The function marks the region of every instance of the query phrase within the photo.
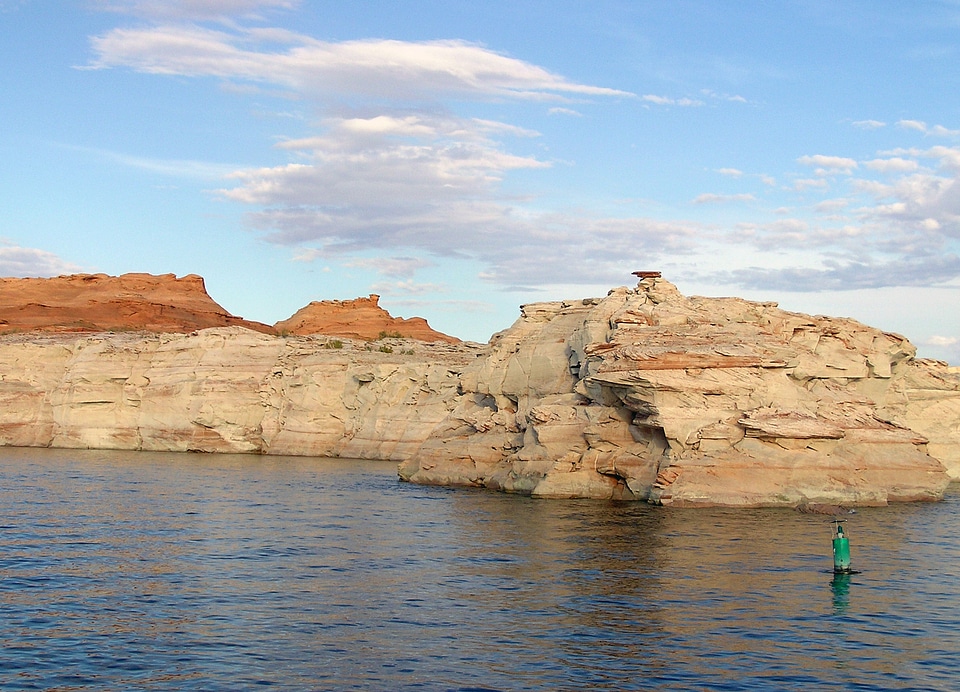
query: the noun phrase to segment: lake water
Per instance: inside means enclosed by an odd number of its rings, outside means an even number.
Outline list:
[[[540,500],[481,491],[435,488],[397,483],[395,464],[306,458],[12,449],[0,449],[0,689],[235,690],[239,689],[504,690],[753,689],[960,690],[960,488],[952,487],[945,502],[858,510],[846,523],[856,575],[833,577],[829,518],[787,510],[671,509],[632,503]]]

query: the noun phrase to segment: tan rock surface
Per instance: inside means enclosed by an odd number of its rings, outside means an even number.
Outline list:
[[[408,458],[450,411],[457,396],[458,376],[464,365],[477,359],[477,345],[422,345],[410,340],[390,339],[383,343],[389,353],[361,342],[334,342],[312,337],[279,338],[236,327],[206,329],[189,334],[10,335],[0,338],[0,444],[19,446],[313,455],[402,460]]]
[[[486,487],[541,496],[645,499],[672,505],[855,505],[938,498],[951,477],[960,479],[960,372],[942,363],[915,359],[913,347],[903,338],[849,320],[785,312],[772,303],[682,296],[666,281],[644,278],[636,289],[617,288],[604,298],[526,305],[519,320],[485,346],[388,338],[373,342],[317,336],[273,336],[238,327],[219,327],[187,333],[15,333],[0,337],[0,444],[12,445],[313,455],[389,459],[401,462],[400,476],[413,482]]]
[[[794,314],[774,305],[731,298],[685,298],[668,282],[648,277],[634,289],[616,289],[603,299],[525,305],[520,320],[493,340],[491,356],[467,368],[460,379],[463,395],[456,409],[401,469],[401,478],[423,483],[478,485],[551,497],[635,497],[673,505],[796,505],[802,503],[884,504],[889,501],[938,498],[951,478],[960,478],[960,374],[944,364],[914,359],[914,348],[901,336],[882,332],[851,320]]]
[[[158,276],[141,273],[132,273],[116,277],[100,274],[78,274],[46,279],[38,278],[0,278],[0,332],[41,330],[47,331],[90,332],[138,330],[169,333],[185,333],[204,328],[224,326],[241,326],[264,333],[274,333],[273,327],[231,315],[207,294],[203,279],[195,274],[178,278],[172,274]]]
[[[376,340],[383,334],[429,342],[458,343],[458,339],[433,330],[424,318],[395,318],[379,306],[379,296],[373,294],[368,297],[344,301],[330,300],[312,302],[287,319],[276,323],[274,327],[280,333],[299,335],[321,334],[368,340]]]

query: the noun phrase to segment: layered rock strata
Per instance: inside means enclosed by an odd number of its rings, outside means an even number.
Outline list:
[[[337,300],[315,301],[302,308],[289,318],[276,323],[274,327],[279,333],[298,335],[322,334],[368,340],[375,340],[385,335],[431,342],[459,343],[458,339],[432,329],[425,319],[419,317],[407,318],[394,318],[379,305],[379,296],[373,293],[369,297],[343,301]]]
[[[411,459],[401,464],[400,477],[414,482],[489,487],[547,497],[637,498],[672,505],[795,505],[803,503],[876,504],[938,498],[951,478],[960,477],[960,373],[943,363],[914,359],[915,350],[904,338],[848,320],[783,312],[776,305],[731,298],[685,298],[669,282],[647,277],[634,289],[618,288],[602,299],[526,305],[514,326],[492,339],[490,356],[468,367],[460,377],[462,394],[456,408]]]
[[[366,343],[305,337],[279,338],[236,327],[206,329],[190,334],[9,335],[0,339],[0,444],[18,446],[307,455],[407,460],[450,411],[457,399],[458,377],[465,364],[476,359],[477,345],[427,347],[412,340],[388,339],[374,347]]]
[[[231,315],[207,294],[202,277],[192,274],[179,278],[172,274],[158,275],[131,273],[115,277],[104,274],[87,274],[67,275],[54,278],[0,278],[0,332],[37,331],[83,332],[124,331],[138,330],[167,333],[184,333],[211,327],[238,326],[264,333],[274,333],[273,327]]]
[[[104,274],[81,274],[47,278],[0,278],[0,333],[40,331],[49,332],[112,332],[141,331],[159,333],[186,333],[213,327],[240,326],[266,334],[305,335],[317,334],[367,340],[390,336],[432,342],[459,343],[458,339],[432,329],[424,318],[395,318],[379,305],[379,295],[343,301],[336,300],[311,302],[288,319],[271,326],[232,315],[210,297],[200,276],[153,275],[144,273],[130,273],[115,277]]]
[[[479,486],[546,497],[628,498],[677,505],[765,505],[868,504],[938,498],[951,477],[960,478],[960,371],[939,362],[918,360],[906,339],[848,320],[789,313],[770,303],[682,296],[664,280],[645,277],[635,289],[617,288],[604,298],[526,305],[519,320],[485,346],[391,338],[373,342],[317,336],[274,336],[239,327],[219,327],[188,333],[9,334],[0,338],[0,445],[340,456],[398,460],[401,478],[420,483]]]

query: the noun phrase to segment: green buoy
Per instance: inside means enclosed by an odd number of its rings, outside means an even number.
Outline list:
[[[835,519],[833,522],[834,527],[832,544],[833,548],[834,574],[846,574],[853,573],[851,566],[849,540],[844,533],[842,524],[844,520],[839,520]]]

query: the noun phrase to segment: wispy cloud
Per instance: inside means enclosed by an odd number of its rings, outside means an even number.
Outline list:
[[[363,268],[371,270],[381,275],[395,278],[408,280],[416,274],[419,270],[430,267],[435,266],[435,263],[425,259],[416,257],[385,257],[381,258],[362,258],[345,262],[346,266]]]
[[[163,21],[180,20],[218,20],[239,17],[258,17],[263,10],[292,9],[298,5],[300,0],[91,0],[99,10],[116,12]]]
[[[81,272],[82,268],[61,258],[53,253],[41,249],[21,247],[4,240],[0,239],[0,276],[17,277],[49,277],[65,274]]]
[[[932,284],[960,277],[960,149],[944,146],[879,152],[872,158],[817,154],[796,158],[806,177],[789,170],[754,175],[730,166],[715,172],[736,181],[742,193],[701,193],[668,220],[636,215],[613,218],[588,210],[550,211],[509,186],[510,176],[550,171],[555,164],[529,142],[541,134],[521,124],[469,117],[469,102],[548,102],[547,114],[580,116],[575,104],[587,100],[609,104],[631,94],[619,89],[576,82],[542,67],[474,43],[459,40],[405,41],[377,39],[325,42],[295,32],[223,22],[218,29],[176,22],[287,8],[285,1],[202,0],[167,3],[173,15],[162,16],[159,0],[111,3],[167,23],[156,27],[116,28],[92,39],[93,69],[128,68],[142,73],[207,78],[262,94],[284,91],[296,96],[315,117],[303,119],[295,136],[279,140],[275,150],[287,159],[279,165],[230,168],[190,161],[157,161],[101,152],[124,164],[172,174],[226,176],[218,195],[248,208],[247,224],[303,262],[332,260],[382,276],[377,290],[405,295],[442,292],[443,286],[413,279],[440,258],[475,262],[483,268],[479,278],[496,286],[532,289],[550,284],[608,284],[622,281],[626,268],[668,265],[751,288],[798,290]],[[692,107],[747,100],[703,90],[698,98],[645,94],[638,101],[651,107]],[[739,204],[768,217],[766,222],[727,223],[683,219],[684,214],[725,218]],[[947,137],[952,130],[904,119],[886,135],[917,139],[903,130]],[[867,132],[887,126],[879,120],[860,120],[852,125]],[[766,186],[761,195],[749,186]]]
[[[879,158],[864,162],[864,166],[870,169],[883,173],[896,173],[911,172],[915,171],[919,168],[919,164],[915,161],[906,159],[899,157],[894,157],[890,158]]]
[[[652,103],[656,105],[669,106],[695,107],[704,105],[703,101],[697,99],[693,99],[685,97],[678,98],[651,94],[641,95],[641,100],[648,103]]]
[[[816,291],[866,289],[896,286],[927,286],[948,280],[960,274],[960,259],[955,255],[943,257],[927,257],[908,261],[868,263],[825,261],[821,267],[795,267],[779,268],[751,267],[725,272],[726,276],[720,277],[731,283],[753,289],[795,291]]]
[[[562,107],[553,107],[548,110],[549,115],[568,115],[578,117],[582,117],[582,113],[570,108]]]
[[[692,204],[698,205],[737,202],[746,202],[755,201],[755,196],[749,193],[729,194],[702,193],[692,200]]]
[[[901,120],[897,122],[897,126],[903,129],[916,131],[928,135],[947,138],[960,137],[960,129],[951,129],[941,125],[935,125],[929,128],[926,122],[915,120]]]
[[[944,347],[954,346],[960,344],[960,338],[956,337],[949,337],[934,335],[927,340],[927,343],[937,346]]]
[[[90,147],[86,147],[68,144],[54,143],[53,146],[74,151],[81,152],[128,167],[171,177],[191,178],[210,181],[221,180],[229,174],[237,169],[237,164],[231,164],[179,159],[162,159],[150,157],[139,156]]]
[[[371,286],[371,290],[375,293],[382,295],[395,295],[399,294],[410,295],[429,295],[433,294],[444,293],[449,290],[445,285],[430,283],[419,283],[407,278],[407,280],[388,282],[377,282]]]
[[[147,28],[117,28],[91,40],[95,56],[90,68],[126,67],[146,73],[218,78],[271,84],[289,88],[310,98],[327,100],[336,95],[360,95],[409,101],[442,95],[481,98],[555,99],[568,96],[587,97],[627,96],[625,91],[573,82],[533,64],[489,50],[481,45],[458,40],[410,41],[375,39],[329,42],[282,30],[248,29],[228,32],[187,25],[169,25]]]
[[[925,132],[927,131],[927,126],[925,122],[914,120],[909,120],[903,119],[896,122],[897,126],[903,129]]]
[[[813,166],[817,167],[816,173],[819,175],[827,175],[839,173],[845,174],[849,174],[858,167],[858,163],[854,159],[837,156],[815,155],[810,156],[808,155],[797,158],[798,163],[808,166]]]

